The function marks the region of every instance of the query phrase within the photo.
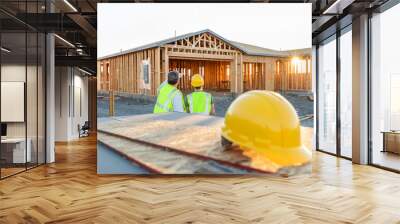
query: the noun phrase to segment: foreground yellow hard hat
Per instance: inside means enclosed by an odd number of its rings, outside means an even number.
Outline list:
[[[200,87],[204,85],[204,81],[201,75],[197,74],[196,74],[192,76],[191,81],[191,85],[194,87]]]
[[[312,156],[311,151],[303,146],[301,141],[300,122],[296,112],[292,105],[283,97],[277,93],[269,91],[254,90],[245,93],[241,95],[231,104],[226,113],[224,124],[222,131],[222,137],[231,142],[240,146],[244,153],[252,158],[252,161],[257,160],[259,163],[260,159],[270,162],[276,170],[282,167],[303,165],[309,162]]]

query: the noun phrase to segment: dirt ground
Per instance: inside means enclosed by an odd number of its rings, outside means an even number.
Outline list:
[[[155,99],[148,98],[144,99],[142,96],[117,96],[115,102],[115,116],[121,116],[152,113],[155,101]],[[313,127],[313,101],[309,100],[308,95],[310,94],[291,92],[281,93],[284,97],[290,101],[295,108],[301,120],[301,125],[305,127]],[[224,117],[227,110],[229,106],[232,102],[234,100],[234,96],[229,93],[214,92],[213,95],[215,103],[216,111],[216,116]],[[98,117],[104,117],[108,116],[108,103],[109,103],[107,95],[99,94],[97,102],[98,112]]]

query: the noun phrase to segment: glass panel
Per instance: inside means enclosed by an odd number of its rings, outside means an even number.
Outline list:
[[[37,86],[38,82],[38,69],[37,65],[38,61],[38,57],[37,55],[38,51],[37,47],[38,43],[38,37],[36,32],[28,32],[27,35],[27,84],[27,97],[26,101],[27,105],[26,109],[27,111],[27,141],[28,145],[27,149],[31,151],[30,156],[31,157],[28,163],[28,168],[33,167],[37,165],[38,155],[37,151],[38,149],[37,133],[38,131],[38,118],[37,120],[38,112],[37,102],[38,94],[38,90]]]
[[[45,56],[46,58],[45,49],[45,35],[39,32],[38,37],[38,163],[41,164],[45,163]]]
[[[351,30],[340,36],[340,101],[340,109],[341,131],[341,155],[347,157],[352,158],[352,34]]]
[[[318,97],[319,95],[318,102],[318,116],[319,120],[318,125],[318,137],[319,149],[328,152],[332,153],[336,153],[336,43],[335,39],[327,43],[319,46],[318,53]]]
[[[399,101],[400,89],[400,64],[398,59],[398,55],[400,51],[400,43],[399,45],[400,33],[393,27],[398,27],[398,22],[400,19],[400,5],[397,5],[392,8],[380,14],[376,15],[372,18],[372,78],[371,82],[372,94],[371,106],[372,136],[372,163],[393,169],[400,170],[400,105]]]
[[[4,177],[24,170],[28,167],[33,167],[40,163],[45,163],[45,76],[44,72],[45,58],[45,35],[36,32],[28,27],[23,23],[13,19],[7,15],[0,12],[1,47],[2,47],[1,53],[2,57],[0,62],[1,68],[2,105],[0,109],[2,113],[2,143],[0,146],[0,177]],[[43,13],[45,10],[45,0],[39,1],[1,1],[0,7],[16,14],[20,13]]]
[[[22,33],[1,33],[1,40],[2,53],[1,62],[1,119],[3,130],[1,144],[2,177],[8,176],[25,170],[26,162],[30,160],[30,151],[26,149],[26,135],[25,110],[26,72],[26,34],[21,32]]]

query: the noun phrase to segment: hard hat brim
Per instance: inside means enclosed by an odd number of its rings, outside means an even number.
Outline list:
[[[253,151],[255,153],[259,156],[263,156],[270,161],[274,163],[277,167],[300,166],[305,164],[311,161],[312,157],[312,153],[309,149],[302,145],[298,147],[288,148],[280,148],[272,147],[268,149],[264,147],[256,145],[249,141],[244,139],[238,139],[234,136],[230,136],[223,128],[222,135],[223,137],[244,149]]]

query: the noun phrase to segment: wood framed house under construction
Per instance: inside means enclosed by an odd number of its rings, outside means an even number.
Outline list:
[[[166,78],[166,74],[170,71],[175,70],[180,72],[181,76],[178,87],[185,92],[191,90],[190,81],[191,76],[197,73],[202,75],[205,81],[205,90],[224,91],[238,93],[255,89],[301,91],[311,91],[312,87],[311,68],[311,49],[303,49],[288,51],[278,51],[227,40],[209,29],[187,34],[149,44],[103,57],[98,59],[98,90],[138,94],[155,95],[157,88]]]

